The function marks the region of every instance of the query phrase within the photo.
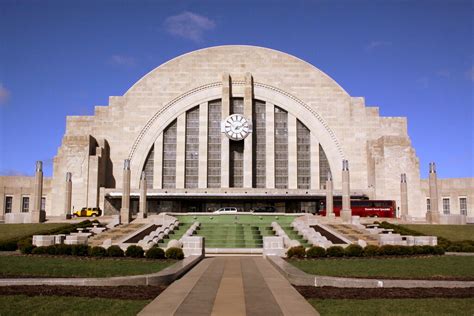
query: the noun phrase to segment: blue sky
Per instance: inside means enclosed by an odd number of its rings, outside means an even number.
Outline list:
[[[36,159],[45,161],[45,175],[52,175],[52,161],[61,142],[67,115],[93,115],[94,105],[107,105],[109,95],[122,95],[141,77],[164,62],[181,54],[205,47],[229,44],[259,45],[283,51],[308,61],[332,77],[352,96],[364,96],[368,106],[379,106],[382,116],[407,116],[410,137],[419,158],[422,176],[426,178],[429,161],[436,161],[439,177],[474,177],[474,70],[473,1],[373,1],[139,1],[22,1],[0,0],[0,175],[33,174]]]

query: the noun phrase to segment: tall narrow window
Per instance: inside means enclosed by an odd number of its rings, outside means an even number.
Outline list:
[[[243,187],[243,159],[244,141],[237,141],[229,140],[229,147],[230,153],[229,158],[229,170],[230,172],[229,177],[229,181],[230,187]],[[243,98],[234,98],[230,101],[232,101],[230,111],[231,114],[243,114],[243,108],[244,110],[243,102]]]
[[[430,211],[431,207],[430,198],[426,198],[426,201],[427,211]]]
[[[154,172],[154,147],[153,145],[147,157],[145,162],[144,169],[146,180],[146,185],[149,189],[153,188]]]
[[[319,149],[319,158],[320,178],[320,189],[325,189],[326,182],[328,178],[328,173],[330,172],[330,168],[328,160],[324,150],[320,144]]]
[[[165,130],[163,136],[163,188],[176,188],[176,153],[177,131],[177,122],[176,120],[168,126]]]
[[[207,182],[209,188],[219,188],[221,185],[221,133],[220,129],[221,119],[221,100],[216,100],[208,103],[208,155]]]
[[[444,198],[442,199],[443,209],[443,214],[450,214],[450,199],[448,198]]]
[[[288,187],[288,113],[282,109],[275,106],[275,112],[274,116],[275,124],[275,136],[274,140],[275,152],[275,187],[284,189]]]
[[[29,197],[22,197],[22,212],[29,212],[29,203],[30,201]]]
[[[297,181],[298,189],[310,189],[310,132],[308,128],[298,120],[297,123]]]
[[[13,197],[11,196],[6,196],[5,199],[5,205],[4,210],[5,214],[7,213],[11,213],[12,211],[12,207]]]
[[[254,149],[253,160],[254,161],[253,166],[254,183],[256,188],[265,188],[266,184],[266,116],[266,103],[261,101],[256,100],[254,104],[253,123],[253,145]]]
[[[467,197],[460,197],[459,200],[460,210],[460,214],[462,215],[466,215],[467,217]]]
[[[46,198],[44,197],[42,197],[41,200],[41,211],[45,211],[46,202]]]
[[[198,175],[199,153],[199,107],[196,107],[186,112],[186,144],[185,149],[186,153],[185,162],[185,188],[198,188]]]

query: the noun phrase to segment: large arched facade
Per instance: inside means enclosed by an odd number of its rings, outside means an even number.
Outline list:
[[[335,81],[313,66],[293,56],[270,49],[250,46],[219,46],[200,50],[180,56],[158,67],[143,77],[122,96],[110,98],[108,106],[97,106],[93,117],[68,117],[66,133],[55,160],[52,187],[52,214],[59,215],[62,211],[65,172],[73,172],[73,204],[76,209],[85,206],[101,206],[109,215],[119,211],[124,159],[130,159],[132,198],[132,209],[138,207],[137,197],[140,177],[143,170],[147,176],[150,212],[166,211],[209,210],[220,206],[241,204],[242,208],[270,204],[282,211],[313,210],[325,195],[324,186],[328,171],[332,174],[336,196],[341,194],[341,168],[343,159],[349,159],[351,174],[351,192],[353,196],[395,200],[400,200],[400,173],[407,173],[410,211],[415,216],[423,216],[418,160],[407,136],[406,118],[379,117],[378,108],[365,106],[363,98],[349,96]],[[231,139],[220,126],[232,113],[248,122],[250,128],[240,140]]]

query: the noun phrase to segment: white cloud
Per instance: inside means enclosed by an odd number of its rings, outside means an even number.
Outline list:
[[[200,15],[187,11],[180,14],[166,18],[164,25],[166,29],[170,34],[184,38],[189,39],[195,42],[199,42],[202,41],[203,33],[206,31],[214,29],[216,25],[214,21],[204,16]]]
[[[392,42],[388,41],[371,41],[370,43],[366,45],[365,49],[367,50],[365,51],[372,51],[376,49],[387,47],[388,47],[392,46]]]
[[[6,104],[8,101],[10,97],[10,91],[6,88],[4,87],[2,83],[0,83],[0,105]]]
[[[112,55],[109,60],[109,63],[115,65],[121,66],[132,67],[136,65],[136,61],[135,58],[123,55]]]

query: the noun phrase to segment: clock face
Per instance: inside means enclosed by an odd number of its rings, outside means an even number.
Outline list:
[[[243,115],[239,114],[233,114],[228,117],[223,121],[222,126],[222,131],[226,134],[228,138],[238,141],[239,140],[243,140],[251,131],[251,127],[250,123]]]

